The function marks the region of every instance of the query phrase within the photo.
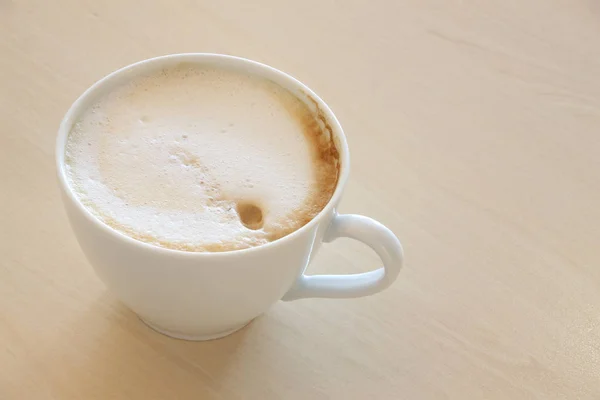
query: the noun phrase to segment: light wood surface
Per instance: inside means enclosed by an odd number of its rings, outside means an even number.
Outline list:
[[[257,1],[243,2],[76,0],[0,0],[0,399],[600,399],[600,5],[592,0],[477,1]],[[387,224],[403,241],[408,261],[397,283],[384,293],[358,300],[307,300],[279,304],[242,331],[220,341],[195,343],[173,340],[149,330],[105,289],[86,262],[68,226],[55,180],[54,141],[59,122],[73,100],[97,79],[119,67],[149,57],[176,52],[218,52],[252,58],[280,68],[306,83],[328,102],[346,129],[352,156],[352,174],[340,211],[366,214]],[[355,242],[342,240],[324,247],[310,271],[337,273],[363,271],[377,266],[377,257]]]

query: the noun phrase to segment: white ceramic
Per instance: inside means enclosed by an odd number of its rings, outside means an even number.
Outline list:
[[[241,328],[281,299],[286,301],[312,297],[329,298],[351,298],[371,295],[388,287],[396,278],[402,266],[403,254],[400,242],[390,230],[372,219],[357,215],[339,215],[336,210],[349,174],[349,154],[346,139],[339,123],[327,105],[310,89],[292,77],[269,66],[237,57],[213,54],[179,54],[160,57],[139,62],[116,71],[96,83],[75,101],[63,119],[58,132],[56,158],[60,188],[69,219],[80,246],[99,277],[120,299],[154,329],[169,336],[191,340],[203,340],[223,337]],[[79,116],[97,97],[118,82],[147,71],[182,62],[187,62],[241,69],[267,78],[289,89],[323,116],[338,148],[341,159],[341,173],[338,185],[328,205],[308,224],[291,234],[274,242],[248,249],[219,253],[196,253],[160,248],[131,238],[107,226],[88,211],[71,190],[65,175],[64,154],[67,135]],[[339,237],[349,237],[367,244],[378,254],[384,267],[366,273],[343,275],[304,275],[305,269],[323,242],[330,242]]]

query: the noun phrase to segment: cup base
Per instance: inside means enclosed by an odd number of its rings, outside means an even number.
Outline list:
[[[246,322],[240,325],[228,330],[221,332],[213,334],[205,335],[187,335],[182,333],[170,331],[159,327],[139,317],[140,320],[146,325],[153,330],[166,336],[177,339],[191,341],[205,341],[219,339],[229,335],[243,328],[251,322],[251,321]]]

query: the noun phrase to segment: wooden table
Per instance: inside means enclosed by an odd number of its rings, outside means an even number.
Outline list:
[[[240,2],[162,1],[0,0],[0,399],[556,399],[600,399],[600,7],[597,2],[572,0],[490,1],[267,1]],[[55,180],[54,141],[59,122],[71,103],[89,85],[112,70],[141,59],[176,52],[218,52],[253,58],[289,72],[313,88],[330,104],[345,128],[352,153],[352,176],[340,211],[367,214],[389,225],[403,241],[408,261],[397,283],[384,293],[358,300],[306,300],[279,304],[242,331],[220,341],[196,343],[173,340],[149,330],[100,283],[84,258],[68,225]],[[341,240],[324,248],[310,271],[339,273],[374,268],[378,258],[355,242]]]

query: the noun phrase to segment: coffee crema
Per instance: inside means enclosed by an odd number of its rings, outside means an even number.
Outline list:
[[[106,224],[132,238],[158,246],[177,250],[220,252],[259,246],[287,235],[304,226],[324,208],[335,190],[339,174],[339,154],[320,110],[314,110],[288,90],[267,79],[232,69],[222,69],[186,63],[138,76],[113,88],[86,110],[72,128],[67,140],[65,162],[69,184],[84,206]]]

